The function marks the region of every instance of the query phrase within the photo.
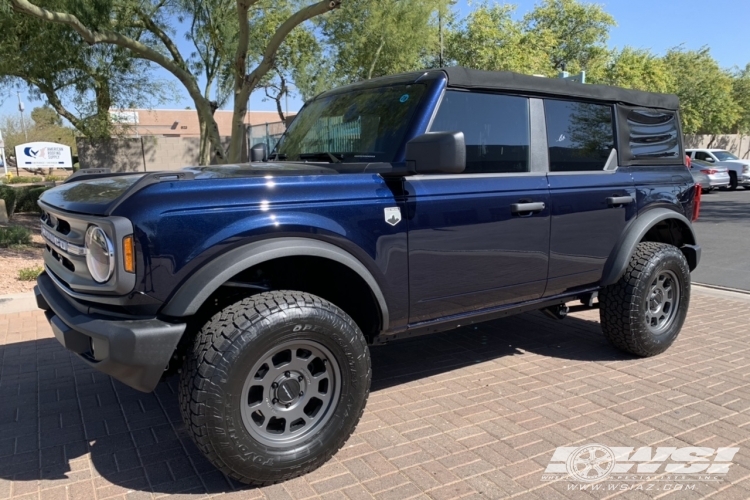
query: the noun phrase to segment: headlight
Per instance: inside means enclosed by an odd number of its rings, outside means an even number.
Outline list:
[[[97,226],[90,226],[87,231],[85,236],[86,256],[86,261],[88,269],[94,280],[99,283],[103,283],[109,280],[114,271],[115,264],[113,244],[102,229]]]

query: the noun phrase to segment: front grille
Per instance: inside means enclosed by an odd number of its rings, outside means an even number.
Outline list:
[[[90,226],[95,225],[103,229],[111,240],[116,249],[122,247],[122,237],[133,233],[132,223],[125,218],[113,216],[93,216],[69,213],[39,202],[42,209],[40,229],[46,245],[44,259],[46,267],[68,287],[65,293],[77,297],[82,295],[91,296],[94,301],[96,295],[124,295],[131,291],[135,284],[135,275],[125,272],[120,261],[121,257],[116,251],[115,273],[107,283],[96,283],[90,274],[86,262],[85,235]]]

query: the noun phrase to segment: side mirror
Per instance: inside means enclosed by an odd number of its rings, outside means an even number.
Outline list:
[[[465,140],[463,132],[431,132],[415,137],[406,144],[406,158],[407,168],[419,174],[438,173],[460,173],[464,171],[466,166],[466,153]]]
[[[252,147],[250,151],[250,162],[262,162],[267,161],[268,157],[268,153],[267,148],[265,143],[260,143]]]
[[[715,161],[713,157],[707,156],[705,159],[705,161],[713,163]]]

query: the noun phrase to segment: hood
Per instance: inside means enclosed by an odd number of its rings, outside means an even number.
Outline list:
[[[78,181],[72,179],[68,182],[44,192],[40,198],[40,202],[66,211],[94,215],[108,215],[128,197],[154,183],[173,182],[193,182],[203,180],[209,180],[295,176],[309,176],[332,175],[343,173],[379,173],[392,170],[392,164],[344,163],[330,164],[326,163],[286,162],[265,162],[263,163],[197,167],[189,167],[179,171],[166,171],[135,174],[114,174],[95,172]]]
[[[64,184],[43,192],[40,198],[41,202],[67,211],[99,215],[106,213],[107,208],[140,180],[146,174],[133,174],[83,180]]]

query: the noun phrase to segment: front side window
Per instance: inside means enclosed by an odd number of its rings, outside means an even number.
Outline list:
[[[696,152],[695,153],[695,159],[701,160],[704,161],[713,161],[713,159],[708,153],[700,151]]]
[[[716,158],[720,161],[735,160],[740,159],[736,156],[726,151],[714,151],[713,153]]]
[[[614,146],[614,135],[611,106],[596,104],[548,99],[544,101],[546,121],[550,168],[550,172],[585,171],[602,171]]]
[[[464,133],[466,148],[466,167],[464,174],[529,172],[529,106],[527,98],[514,96],[456,91],[446,91],[430,131],[460,131]]]
[[[336,94],[317,99],[308,104],[295,119],[280,141],[276,151],[279,159],[292,161],[359,162],[391,162],[402,143],[415,110],[426,88],[421,84],[410,84],[360,90]]]

